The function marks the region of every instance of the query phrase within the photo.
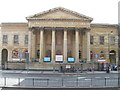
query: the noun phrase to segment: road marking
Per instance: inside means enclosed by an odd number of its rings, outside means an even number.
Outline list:
[[[87,77],[85,77],[78,77],[78,79],[83,79]]]
[[[102,78],[100,77],[94,77],[97,78]]]
[[[107,78],[111,78],[109,77],[104,77]]]
[[[90,79],[84,79],[87,80],[92,80]]]

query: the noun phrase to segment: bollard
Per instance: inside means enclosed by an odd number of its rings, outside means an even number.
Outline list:
[[[18,78],[18,82],[19,84],[18,85],[20,86],[20,78]]]
[[[49,79],[47,79],[47,88],[49,84]]]
[[[63,77],[62,79],[62,88],[63,86]]]
[[[108,78],[105,78],[105,87],[106,85],[106,79]]]
[[[33,79],[33,87],[34,85],[34,77]]]
[[[91,87],[92,85],[92,77],[91,79]]]
[[[78,77],[76,80],[76,85],[78,88]]]
[[[4,77],[4,86],[6,86],[6,77]]]

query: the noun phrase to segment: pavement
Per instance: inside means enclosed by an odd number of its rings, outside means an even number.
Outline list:
[[[70,72],[72,73],[68,72],[62,73],[63,72],[53,71],[43,71],[29,70],[0,70],[0,73],[10,73],[8,74],[13,73],[20,74],[18,73],[23,74],[27,74],[25,73],[32,74],[72,74],[70,75],[75,74],[106,74],[106,71],[91,71],[93,72],[87,71],[83,71],[82,73],[80,72]],[[116,74],[119,72],[117,71],[110,71],[111,74]]]

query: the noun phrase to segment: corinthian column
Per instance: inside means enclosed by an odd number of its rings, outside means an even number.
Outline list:
[[[53,29],[52,32],[52,45],[51,52],[52,50],[51,55],[51,62],[54,62],[55,58],[55,29]]]
[[[87,61],[90,61],[90,31],[87,31]]]
[[[40,61],[43,61],[43,51],[44,53],[43,48],[43,44],[44,46],[43,41],[43,33],[44,35],[43,27],[40,31]]]
[[[65,62],[67,62],[67,31],[68,30],[64,29],[64,38],[63,49],[64,61]]]
[[[32,36],[32,58],[35,58],[36,56],[36,51],[35,53],[36,49],[36,36],[35,31],[33,31]]]
[[[32,44],[30,43],[32,43],[31,39],[32,35],[32,29],[30,27],[29,32],[29,36],[28,47],[29,59],[30,61],[31,55],[31,48]]]
[[[77,28],[75,31],[75,62],[79,62],[79,30]]]

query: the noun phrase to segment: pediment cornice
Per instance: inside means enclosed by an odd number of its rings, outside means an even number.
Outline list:
[[[33,20],[33,19],[37,20],[35,19],[41,20],[46,19],[44,20],[49,19],[47,20],[51,19],[55,19],[53,20],[58,19],[71,20],[78,20],[76,19],[81,20],[87,20],[91,21],[94,19],[92,18],[82,14],[80,14],[71,10],[61,7],[56,7],[58,8],[49,9],[51,10],[46,11],[36,14],[33,15],[25,18],[28,20]],[[59,11],[63,13],[66,13],[70,15],[76,17],[74,18],[68,18],[70,17],[66,18],[44,18],[46,17],[43,18],[44,15],[48,15],[52,13],[58,12]]]

